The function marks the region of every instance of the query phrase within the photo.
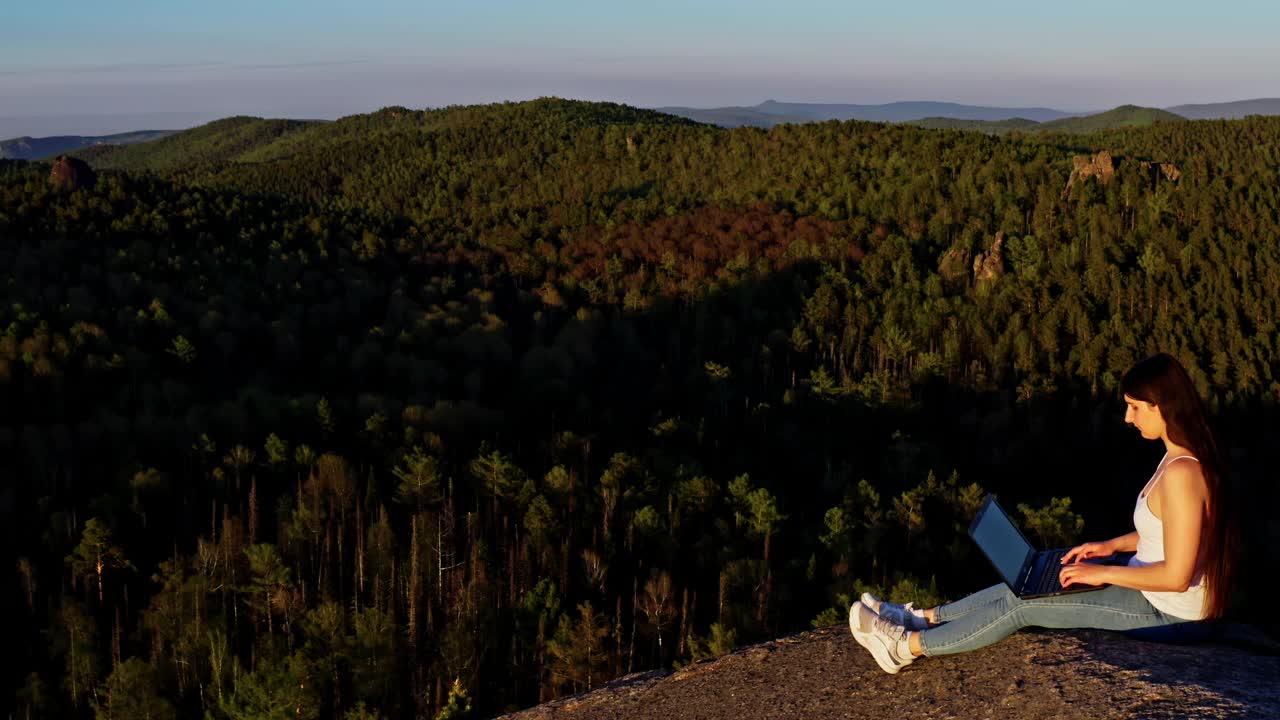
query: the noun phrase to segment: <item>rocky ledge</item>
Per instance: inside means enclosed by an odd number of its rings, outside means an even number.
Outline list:
[[[1280,647],[1244,629],[1226,633],[1222,641],[1196,645],[1172,645],[1144,642],[1099,630],[1024,630],[995,645],[965,654],[921,659],[894,675],[883,673],[843,626],[833,626],[752,646],[672,672],[656,671],[626,676],[594,690],[505,716],[518,719],[673,720],[684,718],[743,720],[786,718],[970,718],[1031,719],[1280,718]]]

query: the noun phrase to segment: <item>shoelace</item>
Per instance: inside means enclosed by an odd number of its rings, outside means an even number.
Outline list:
[[[906,627],[915,625],[915,616],[912,612],[913,608],[913,603],[907,603],[903,605],[881,601],[879,607],[878,615],[882,617],[890,619],[894,624]]]
[[[895,624],[905,626],[907,617],[913,608],[913,603],[908,603],[904,605],[900,605],[888,603],[882,603],[882,616],[887,617],[893,620]]]
[[[886,617],[877,616],[873,621],[873,628],[879,633],[895,641],[901,640],[905,634],[905,628],[901,625]]]

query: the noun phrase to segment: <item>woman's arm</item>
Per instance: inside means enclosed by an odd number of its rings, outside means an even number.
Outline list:
[[[1135,552],[1137,548],[1138,538],[1138,534],[1136,530],[1125,535],[1117,537],[1107,541],[1107,545],[1113,553],[1120,552]]]
[[[1166,592],[1179,592],[1187,590],[1189,583],[1179,582],[1165,561],[1143,566],[1096,566],[1098,571],[1096,578],[1087,584],[1105,583],[1140,590]]]
[[[1191,585],[1196,566],[1207,498],[1205,485],[1197,467],[1184,463],[1168,467],[1153,493],[1159,493],[1163,539],[1164,561],[1141,567],[1107,566],[1108,583],[1141,590],[1183,592]]]
[[[1100,542],[1090,542],[1071,548],[1061,559],[1061,564],[1065,565],[1092,558],[1104,557],[1123,552],[1132,552],[1136,549],[1138,537],[1136,531],[1126,535]]]

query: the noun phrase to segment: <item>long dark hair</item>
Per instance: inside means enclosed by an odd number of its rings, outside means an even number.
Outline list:
[[[1225,614],[1231,595],[1239,538],[1238,509],[1226,478],[1228,470],[1208,423],[1204,406],[1187,372],[1177,359],[1166,353],[1159,353],[1137,362],[1121,379],[1121,389],[1126,395],[1157,406],[1165,422],[1168,439],[1191,451],[1200,462],[1208,493],[1208,515],[1199,558],[1206,587],[1205,613],[1208,618],[1218,618]]]

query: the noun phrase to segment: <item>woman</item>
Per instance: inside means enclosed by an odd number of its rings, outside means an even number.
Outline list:
[[[884,602],[866,592],[850,609],[850,626],[857,641],[870,651],[883,670],[894,674],[920,656],[966,652],[999,641],[1023,627],[1107,629],[1153,640],[1185,641],[1205,638],[1208,627],[1203,621],[1222,617],[1230,598],[1238,534],[1224,476],[1225,467],[1206,419],[1202,404],[1184,368],[1171,356],[1163,352],[1138,362],[1120,381],[1126,405],[1125,423],[1133,424],[1147,440],[1162,440],[1167,452],[1138,497],[1134,513],[1135,532],[1103,542],[1090,542],[1073,548],[1062,558],[1061,585],[1110,585],[1095,591],[1021,600],[1002,583],[950,604],[925,610]],[[1090,564],[1080,560],[1137,551],[1127,565]]]

